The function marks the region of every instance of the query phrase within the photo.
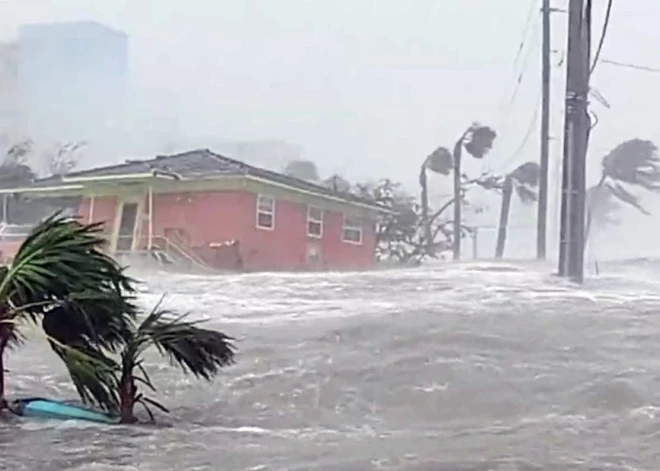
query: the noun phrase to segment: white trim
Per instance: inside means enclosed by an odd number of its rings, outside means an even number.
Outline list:
[[[90,176],[84,177],[86,176],[75,177],[77,176],[63,176],[61,180],[63,182],[86,182],[122,180],[145,179],[152,178],[154,177],[153,173],[149,172],[150,173],[134,174],[122,174],[110,175]]]
[[[256,200],[255,221],[255,225],[257,229],[264,230],[269,230],[271,231],[275,229],[275,208],[276,204],[274,196],[262,194],[258,194]],[[259,214],[270,215],[272,218],[272,226],[261,226],[259,223]],[[272,209],[269,211],[265,211],[260,208],[260,202],[262,198],[266,199],[267,198],[272,201]]]
[[[141,215],[144,209],[144,195],[139,196],[135,195],[129,196],[119,197],[117,202],[111,236],[111,242],[110,247],[112,253],[116,253],[120,234],[121,221],[123,214],[123,208],[125,204],[136,204],[137,206],[133,230],[131,246],[129,251],[133,252],[138,242],[138,236],[141,229]]]
[[[324,212],[322,209],[312,205],[307,205],[307,220],[306,222],[307,236],[312,238],[319,239],[323,238],[324,226]],[[310,223],[315,223],[320,225],[320,234],[312,234],[309,229],[310,229]],[[320,211],[320,219],[312,219],[309,213],[313,210]]]
[[[94,216],[95,197],[96,196],[92,195],[87,199],[89,199],[88,216],[88,224],[92,224]]]
[[[341,239],[342,243],[345,243],[355,245],[363,245],[364,229],[362,225],[347,225],[347,219],[351,219],[351,216],[344,215],[341,235]],[[359,241],[347,240],[345,237],[345,233],[346,229],[355,230],[359,231],[360,236]]]
[[[0,189],[0,194],[27,193],[54,192],[61,192],[71,190],[80,190],[84,189],[84,185],[55,185],[57,186],[39,187],[24,187],[10,188]]]
[[[177,174],[169,172],[156,170],[144,173],[128,174],[101,175],[99,176],[62,176],[62,182],[85,182],[108,181],[141,180],[146,179],[154,179],[163,178],[169,180],[180,180],[181,178]]]
[[[148,191],[148,235],[147,248],[150,252],[153,248],[153,208],[153,186],[149,184]]]

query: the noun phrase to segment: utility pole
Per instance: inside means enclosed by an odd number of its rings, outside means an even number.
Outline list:
[[[549,125],[550,103],[550,79],[551,69],[550,60],[551,50],[550,27],[550,0],[542,0],[542,103],[540,136],[541,134],[539,190],[537,212],[537,259],[542,260],[546,258],[548,198],[549,147]]]
[[[579,283],[583,281],[585,212],[586,188],[586,156],[590,127],[590,121],[587,109],[589,86],[591,19],[591,0],[570,0],[568,12],[567,80],[566,85],[565,110],[564,147],[562,179],[561,228],[560,237],[559,276],[566,276]]]

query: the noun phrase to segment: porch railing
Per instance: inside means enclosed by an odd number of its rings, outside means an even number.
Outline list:
[[[177,259],[175,258],[183,259],[196,268],[208,271],[213,269],[206,262],[189,248],[182,243],[175,241],[173,237],[169,237],[162,235],[164,236],[153,236],[153,248],[157,248],[162,250],[171,258]]]

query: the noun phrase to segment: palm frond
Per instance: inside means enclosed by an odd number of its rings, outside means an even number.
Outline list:
[[[651,191],[660,191],[660,159],[657,146],[651,140],[633,139],[620,144],[608,153],[602,160],[602,167],[603,175],[613,180],[641,187]]]
[[[49,300],[64,300],[76,293],[133,293],[135,281],[125,275],[123,269],[109,256],[102,251],[105,241],[97,224],[83,225],[70,218],[55,214],[38,225],[26,239],[15,256],[13,264],[0,275],[0,299],[7,299],[15,306],[38,303]],[[33,317],[42,313],[47,309],[42,307],[22,312],[24,316]]]
[[[123,296],[115,292],[89,292],[74,293],[63,301],[49,310],[43,315],[42,326],[47,333],[68,345],[83,342],[89,342],[111,351],[116,352],[132,334],[136,310],[136,306],[131,302],[132,298]]]
[[[234,339],[221,332],[198,327],[199,322],[185,321],[187,315],[175,317],[171,311],[163,310],[157,308],[151,312],[138,328],[137,337],[141,340],[142,348],[146,348],[149,344],[153,344],[161,354],[169,359],[172,364],[180,367],[186,373],[208,380],[219,373],[220,369],[233,363],[235,354]]]
[[[534,162],[527,162],[520,165],[508,175],[512,179],[516,193],[520,199],[525,204],[530,204],[538,200],[538,196],[536,190],[539,182],[540,170],[538,163]]]
[[[607,186],[611,192],[614,197],[620,201],[628,205],[633,207],[642,213],[646,215],[650,215],[650,212],[643,207],[638,197],[633,194],[625,188],[618,182],[608,182]]]
[[[55,214],[39,224],[26,239],[19,249],[11,265],[0,283],[0,298],[8,298],[16,305],[38,302],[47,299],[64,299],[73,293],[112,290],[119,292],[134,292],[133,280],[125,275],[123,269],[109,256],[102,251],[105,243],[99,224],[83,225],[71,218]]]
[[[449,175],[453,169],[454,165],[454,160],[450,151],[444,147],[439,147],[427,157],[424,163],[425,167],[433,172],[442,174],[443,175]]]
[[[516,182],[532,187],[535,187],[539,185],[540,169],[539,164],[535,162],[526,162],[519,166],[509,174]]]
[[[475,123],[469,129],[463,141],[463,144],[468,153],[474,157],[479,159],[484,157],[492,148],[497,135],[496,131],[490,127]]]
[[[617,221],[613,216],[619,208],[617,201],[619,201],[613,194],[610,188],[606,183],[599,185],[595,185],[587,189],[587,205],[589,216],[595,226],[604,226],[609,224],[613,224]]]
[[[519,198],[523,204],[530,204],[537,201],[538,198],[537,191],[533,188],[526,184],[520,183],[514,181],[514,188]]]
[[[74,385],[81,399],[84,403],[92,405],[111,413],[117,413],[119,408],[119,399],[118,395],[119,385],[117,378],[119,367],[114,361],[103,354],[101,350],[90,344],[68,345],[58,342],[55,338],[47,337],[52,349],[64,362]]]

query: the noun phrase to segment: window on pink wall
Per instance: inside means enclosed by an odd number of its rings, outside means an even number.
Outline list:
[[[320,209],[312,206],[308,206],[307,217],[307,236],[315,238],[322,238],[323,232],[323,211]]]
[[[258,195],[257,199],[256,216],[256,227],[265,230],[273,230],[275,225],[275,201],[274,197],[266,195]]]
[[[359,218],[351,216],[345,215],[344,220],[342,235],[342,241],[346,243],[354,244],[358,245],[362,244],[363,234],[363,221]]]

